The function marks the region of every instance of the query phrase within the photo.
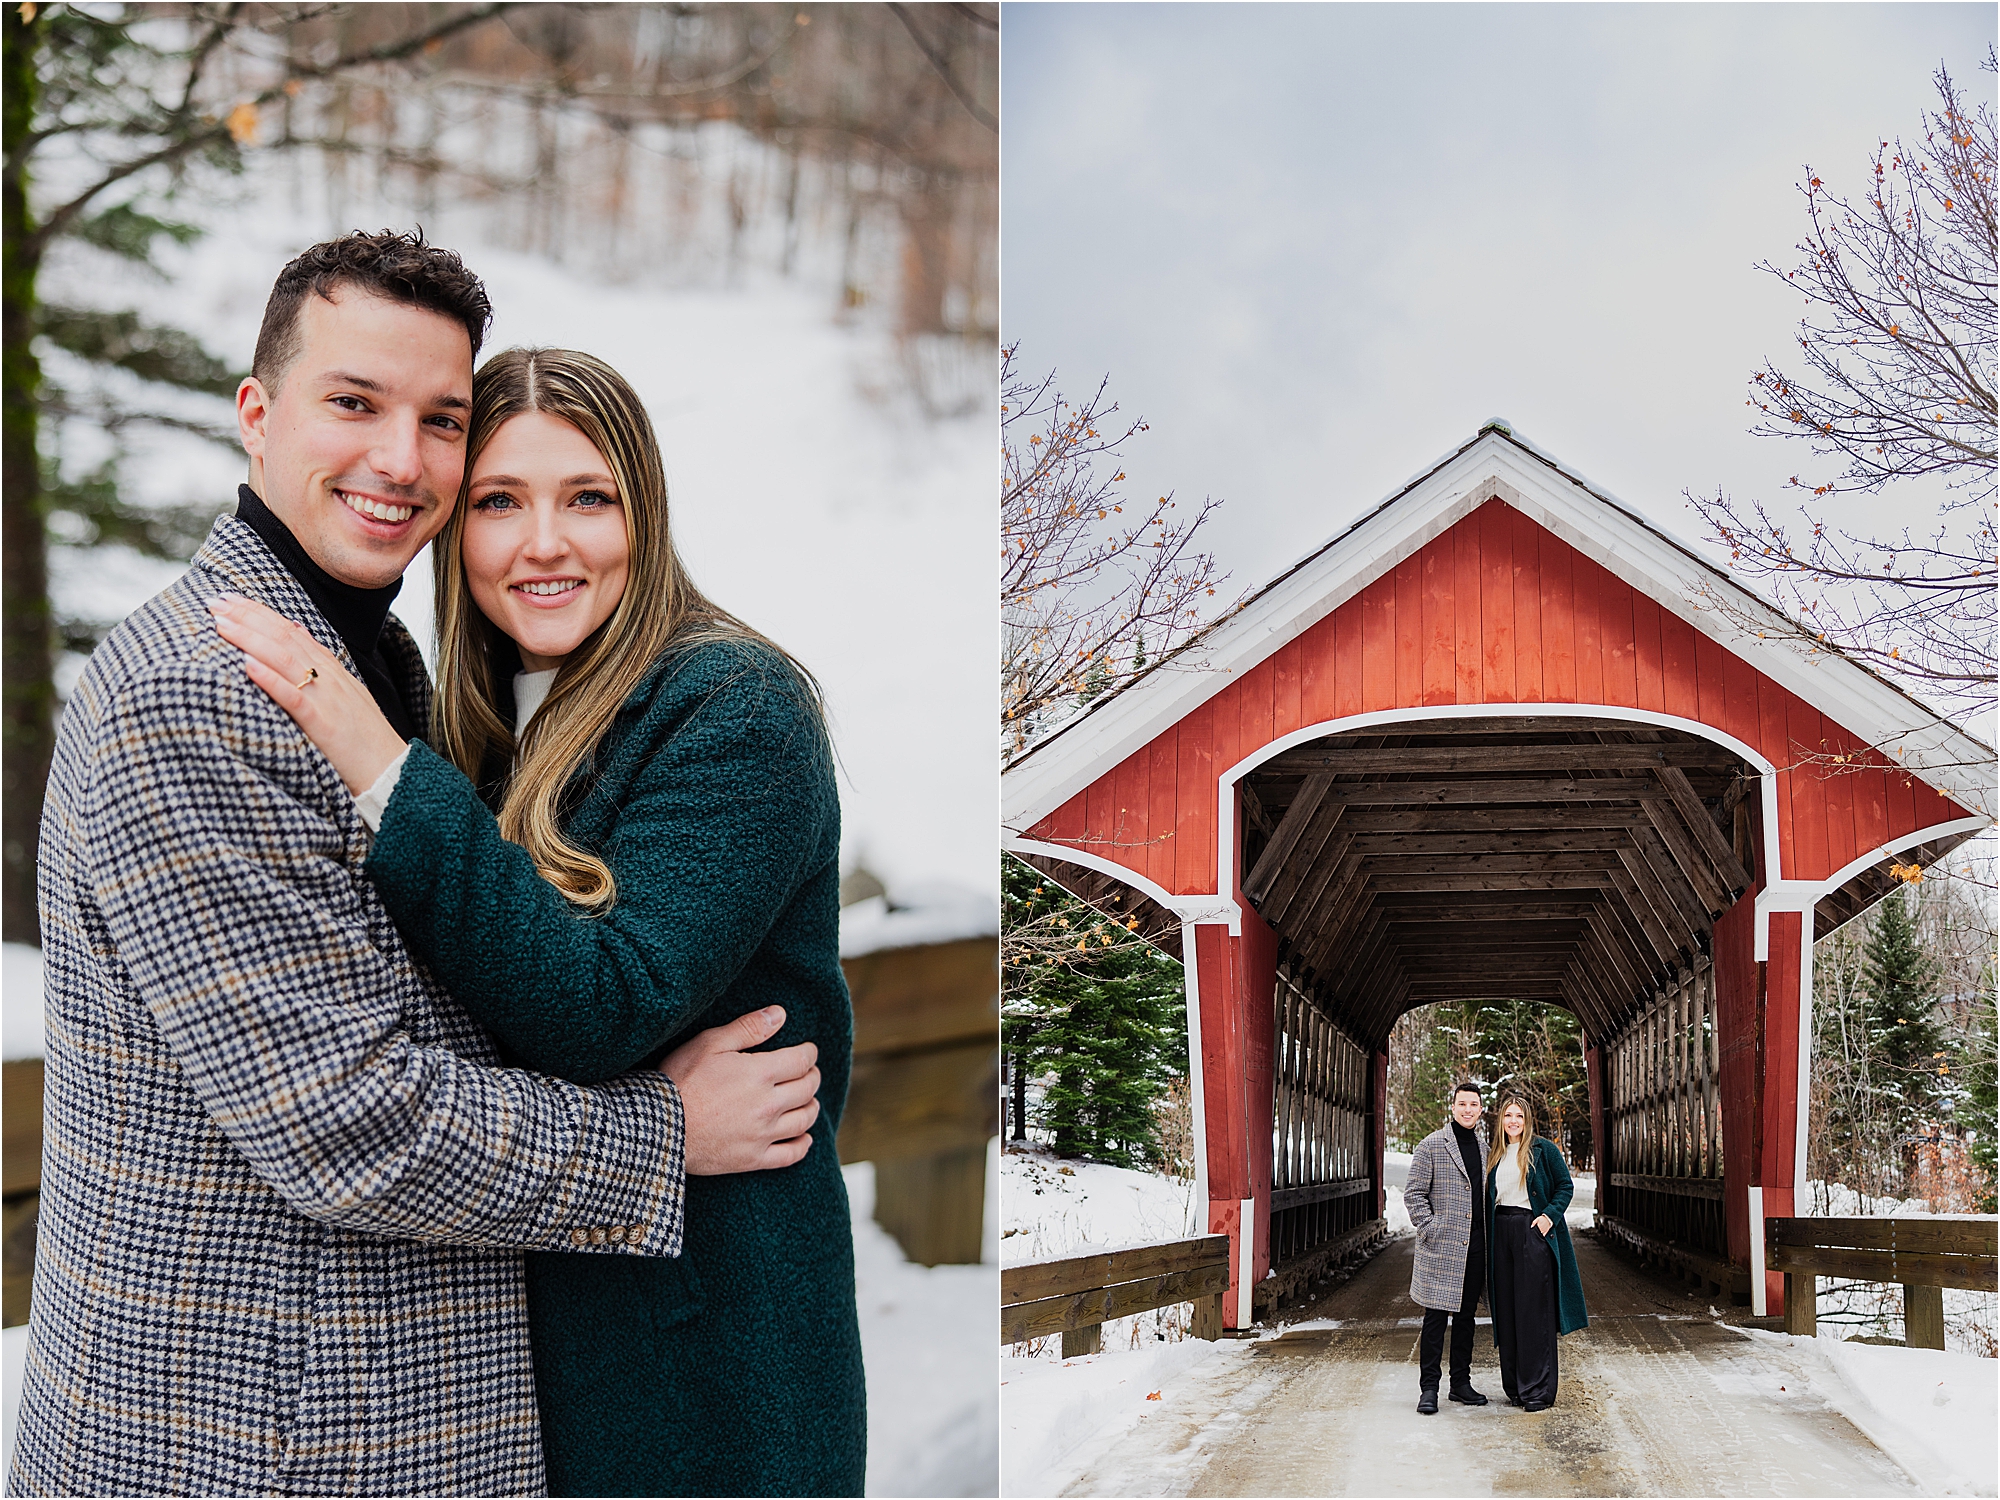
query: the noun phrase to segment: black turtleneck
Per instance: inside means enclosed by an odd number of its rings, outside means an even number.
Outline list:
[[[1472,1241],[1475,1246],[1483,1240],[1484,1200],[1484,1170],[1476,1132],[1465,1128],[1454,1119],[1450,1123],[1464,1162],[1473,1196]]]
[[[387,614],[402,585],[401,579],[381,588],[366,589],[344,583],[317,565],[287,526],[247,484],[239,486],[238,518],[250,526],[295,579],[341,638],[359,669],[362,680],[398,735],[407,740],[415,737],[417,730],[398,683],[379,647]]]

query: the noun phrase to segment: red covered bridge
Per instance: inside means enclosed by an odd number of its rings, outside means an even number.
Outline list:
[[[1386,1042],[1398,1016],[1426,1003],[1482,997],[1538,999],[1572,1009],[1584,1029],[1602,1220],[1614,1234],[1779,1308],[1782,1278],[1750,1275],[1765,1216],[1789,1216],[1804,1173],[1813,942],[1894,889],[1893,863],[1928,865],[1993,821],[1993,751],[1786,618],[1497,421],[1269,584],[1197,642],[1014,757],[1002,777],[1006,846],[1185,959],[1199,1165],[1210,1230],[1232,1237],[1227,1324],[1241,1327],[1381,1217]]]

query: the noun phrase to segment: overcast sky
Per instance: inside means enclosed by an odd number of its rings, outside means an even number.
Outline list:
[[[1767,353],[1783,361],[1802,300],[1752,268],[1763,257],[1787,264],[1804,222],[1795,186],[1807,161],[1832,189],[1860,189],[1879,140],[1919,136],[1940,62],[1977,98],[1994,87],[1983,70],[1994,5],[1105,5],[1010,3],[1003,28],[1003,331],[1032,369],[1056,368],[1073,395],[1108,373],[1123,410],[1150,420],[1124,463],[1136,495],[1222,496],[1212,544],[1239,589],[1255,585],[1346,524],[1494,416],[1671,531],[1698,535],[1683,488],[1779,499],[1784,479],[1816,472],[1803,445],[1748,437],[1744,382]]]

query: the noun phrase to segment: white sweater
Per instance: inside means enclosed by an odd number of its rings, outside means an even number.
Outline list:
[[[1528,1208],[1532,1206],[1520,1171],[1518,1149],[1507,1149],[1495,1166],[1496,1203],[1501,1206]]]

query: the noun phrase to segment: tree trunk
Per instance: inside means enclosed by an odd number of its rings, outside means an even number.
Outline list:
[[[8,170],[0,183],[0,371],[0,934],[6,941],[40,944],[35,880],[38,832],[52,747],[55,702],[46,549],[38,454],[39,366],[32,347],[39,242],[33,239],[24,168]],[[28,6],[8,7],[0,24],[5,56],[0,65],[5,151],[12,161],[32,122],[36,96],[35,60],[41,29]]]

